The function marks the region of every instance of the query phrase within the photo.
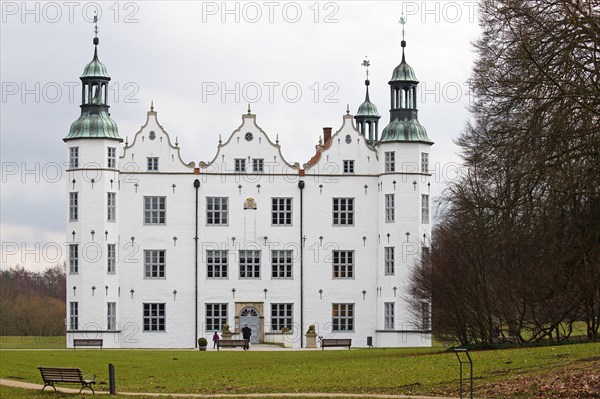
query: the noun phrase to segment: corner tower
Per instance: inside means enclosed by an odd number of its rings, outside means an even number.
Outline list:
[[[86,65],[80,78],[82,83],[81,115],[71,126],[68,135],[63,139],[67,146],[68,154],[67,208],[66,257],[68,266],[66,303],[67,309],[67,346],[72,346],[73,339],[86,338],[91,330],[97,338],[104,338],[105,346],[118,346],[117,312],[119,295],[118,264],[119,230],[118,226],[119,208],[118,204],[120,184],[117,152],[122,142],[115,122],[111,119],[107,102],[110,77],[105,66],[98,58],[97,24],[94,29],[94,53],[92,61]]]
[[[378,285],[381,289],[381,295],[378,299],[378,327],[383,333],[378,335],[378,346],[426,346],[431,344],[430,304],[426,301],[416,312],[405,299],[410,295],[407,282],[412,268],[422,255],[429,251],[431,232],[430,197],[431,185],[431,174],[429,170],[429,153],[432,144],[424,127],[418,122],[417,97],[418,81],[414,70],[406,63],[404,32],[403,28],[401,63],[394,70],[390,82],[390,122],[383,130],[377,145],[380,163],[378,210],[379,223],[378,274]],[[403,17],[399,22],[404,25]]]

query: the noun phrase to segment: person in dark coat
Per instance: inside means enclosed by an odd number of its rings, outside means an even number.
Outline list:
[[[245,342],[244,349],[245,350],[249,350],[249,343],[252,332],[251,328],[250,328],[246,323],[242,329],[242,336]]]
[[[220,339],[219,335],[217,331],[215,331],[212,338],[213,344],[213,349],[218,347],[218,344]]]

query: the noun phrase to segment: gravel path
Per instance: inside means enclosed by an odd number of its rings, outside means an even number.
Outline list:
[[[390,399],[453,399],[455,398],[422,396],[391,395],[381,394],[363,394],[341,393],[265,393],[243,394],[239,393],[235,394],[185,394],[155,393],[144,393],[118,392],[119,395],[130,396],[172,397],[191,398],[257,398],[280,397],[291,397],[338,398],[367,398]],[[37,390],[41,390],[44,385],[4,379],[0,379],[0,385],[18,388]],[[56,387],[58,391],[66,393],[79,393],[79,389]],[[96,394],[101,394],[108,395],[107,391],[96,391]],[[82,392],[91,392],[87,389]]]

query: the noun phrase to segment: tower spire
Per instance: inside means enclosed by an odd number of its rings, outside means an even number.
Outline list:
[[[85,138],[101,138],[112,139],[122,141],[118,134],[118,129],[116,123],[110,118],[108,100],[108,85],[111,79],[105,65],[99,60],[97,47],[99,43],[98,32],[98,16],[95,14],[92,21],[94,25],[93,31],[94,35],[93,39],[94,51],[93,59],[84,68],[83,73],[80,77],[82,82],[81,113],[80,117],[72,124],[68,135],[64,139],[65,141],[74,139]]]
[[[383,130],[380,142],[388,142],[399,141],[431,143],[427,135],[426,129],[419,123],[418,118],[417,95],[417,87],[419,82],[412,67],[407,64],[405,60],[405,49],[406,45],[405,34],[405,28],[406,20],[403,13],[398,23],[402,25],[402,62],[394,69],[391,80],[387,83],[390,85],[390,122]]]
[[[366,90],[366,94],[365,101],[369,101],[369,87],[370,83],[369,76],[369,71],[370,61],[368,60],[368,56],[365,56],[365,58],[362,63],[361,65],[366,68],[366,78],[365,82]]]
[[[368,143],[372,145],[379,139],[378,132],[378,121],[380,117],[374,104],[370,102],[369,93],[369,87],[370,83],[369,76],[370,61],[366,55],[361,65],[361,66],[365,67],[366,78],[365,83],[366,88],[365,101],[360,105],[356,114],[354,117],[357,123],[357,128],[361,134],[365,137]]]
[[[405,62],[405,57],[404,50],[406,46],[405,33],[405,28],[406,20],[404,17],[403,10],[400,18],[398,23],[402,25],[402,39],[401,43],[402,51],[402,61]]]

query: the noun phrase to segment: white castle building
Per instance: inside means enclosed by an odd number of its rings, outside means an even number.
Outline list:
[[[252,327],[252,343],[275,343],[299,348],[308,346],[305,334],[311,325],[323,338],[351,338],[353,347],[367,347],[368,342],[377,347],[431,346],[430,305],[423,302],[422,314],[415,316],[406,303],[409,270],[429,248],[431,231],[429,154],[432,143],[417,117],[417,77],[403,56],[406,42],[402,40],[402,59],[390,79],[390,123],[379,133],[379,113],[369,98],[367,79],[366,98],[354,116],[347,110],[337,131],[325,128],[314,157],[304,164],[283,159],[279,143],[262,130],[250,108],[231,135],[217,144],[214,159],[198,164],[181,160],[180,148],[159,122],[153,106],[131,143],[123,142],[107,105],[109,76],[106,67],[99,61],[96,36],[93,59],[83,71],[81,114],[64,139],[69,157],[67,239],[68,252],[67,305],[67,346],[78,338],[102,338],[104,347],[127,348],[195,348],[199,336],[209,338],[227,324],[235,339],[244,323]]]

